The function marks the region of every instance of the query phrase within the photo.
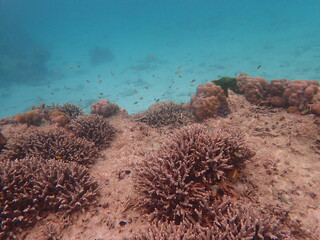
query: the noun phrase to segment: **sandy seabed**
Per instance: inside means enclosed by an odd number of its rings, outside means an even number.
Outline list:
[[[225,118],[209,119],[201,124],[211,127],[216,126],[237,128],[245,133],[245,140],[252,149],[256,151],[256,155],[246,163],[246,167],[240,171],[232,186],[236,198],[238,202],[248,203],[258,210],[280,216],[285,216],[285,225],[292,231],[295,238],[300,239],[319,239],[320,232],[320,118],[312,114],[302,115],[287,113],[285,109],[251,105],[245,100],[244,96],[232,94],[229,97],[230,114]],[[164,139],[175,129],[170,126],[159,128],[153,128],[143,123],[134,122],[125,114],[119,114],[108,119],[117,130],[117,134],[110,147],[102,151],[102,155],[90,169],[90,173],[98,181],[100,188],[100,194],[97,205],[90,207],[88,211],[75,213],[68,219],[61,219],[57,214],[50,214],[29,230],[23,233],[19,238],[28,240],[41,239],[53,239],[48,237],[48,231],[52,231],[53,235],[60,236],[55,239],[68,240],[118,240],[131,236],[136,232],[148,226],[147,216],[142,216],[140,211],[134,208],[138,194],[134,188],[135,165],[144,160],[148,153],[159,148]],[[123,226],[119,225],[121,220],[127,223]],[[4,131],[9,132],[8,125]]]

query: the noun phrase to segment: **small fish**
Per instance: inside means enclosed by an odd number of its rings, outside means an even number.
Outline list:
[[[98,78],[102,77],[101,76],[100,73],[97,77]]]
[[[191,79],[191,83],[195,82],[196,80],[197,79],[193,79],[192,81]]]
[[[81,101],[82,101],[82,99],[78,100]]]
[[[98,83],[102,83],[102,80],[98,80]]]
[[[56,154],[55,159],[62,159],[62,156],[58,155],[57,156]]]
[[[112,76],[116,75],[112,72],[110,72]]]
[[[182,65],[180,65],[176,68],[180,69],[184,66]]]
[[[258,65],[256,69],[258,70],[259,69],[263,66],[262,65]]]
[[[85,80],[85,82],[90,83],[90,80]]]
[[[71,66],[67,66],[67,70],[72,70],[74,68]]]
[[[134,90],[134,94],[137,94],[138,92],[135,88]]]
[[[143,97],[140,97],[140,100],[143,100]]]
[[[137,101],[136,101],[132,104],[137,104],[139,102]]]
[[[52,95],[54,95],[54,92],[49,93]]]
[[[98,93],[101,95],[105,94],[101,92],[102,93]]]
[[[231,179],[236,179],[238,175],[238,170],[236,169],[234,169],[231,176]]]
[[[148,85],[147,87],[146,85],[145,89],[149,89]]]
[[[54,70],[53,73],[56,74],[59,72],[56,70]]]
[[[80,68],[80,65],[77,65],[77,68]]]
[[[181,74],[180,76],[179,74],[179,78],[182,78]]]
[[[152,59],[156,57],[153,55],[148,55],[147,58]]]
[[[154,101],[158,102],[160,101],[160,100],[159,98]]]
[[[174,72],[176,73],[174,74],[179,74],[181,72],[178,70]]]

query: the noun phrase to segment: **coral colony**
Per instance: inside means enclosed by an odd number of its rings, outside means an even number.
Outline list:
[[[143,154],[145,160],[136,164],[132,173],[135,190],[139,197],[134,204],[134,208],[142,218],[148,218],[149,226],[140,231],[133,231],[130,236],[123,239],[140,240],[171,240],[250,239],[295,239],[294,231],[287,228],[279,217],[267,211],[262,212],[233,197],[232,183],[239,180],[237,173],[245,168],[248,160],[255,161],[255,150],[246,142],[245,134],[238,130],[221,126],[209,127],[204,124],[208,118],[227,118],[230,113],[229,102],[230,93],[242,94],[252,104],[286,109],[291,113],[320,115],[319,84],[316,80],[299,80],[275,79],[269,82],[260,77],[252,77],[243,73],[233,78],[226,77],[200,84],[188,103],[178,104],[171,101],[157,103],[140,113],[129,115],[115,103],[111,103],[108,99],[101,99],[91,105],[91,113],[85,115],[80,108],[70,103],[62,105],[46,105],[42,103],[23,113],[17,113],[11,118],[3,118],[0,123],[0,239],[20,239],[22,235],[30,231],[37,222],[42,221],[51,213],[55,213],[64,218],[71,218],[73,213],[87,210],[95,206],[99,197],[100,185],[91,174],[90,169],[98,161],[102,151],[109,147],[122,131],[108,122],[110,118],[121,115],[123,119],[139,124],[145,124],[156,128],[171,127],[169,133],[164,134],[159,148]],[[112,59],[112,55],[107,49],[99,56],[94,48],[90,53],[94,65]],[[44,239],[57,239],[52,228]],[[122,221],[121,227],[125,227],[128,222]],[[16,131],[5,130],[11,128],[21,129]]]

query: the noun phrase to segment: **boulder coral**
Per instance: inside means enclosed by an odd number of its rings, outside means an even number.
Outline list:
[[[119,106],[115,103],[110,102],[108,99],[101,99],[91,104],[91,114],[97,114],[107,118],[115,114],[120,110]]]
[[[207,118],[218,116],[222,112],[228,112],[228,104],[226,95],[224,94],[224,90],[220,87],[211,82],[207,82],[204,84],[199,84],[195,94],[192,94],[190,102],[188,106],[192,111],[196,118],[201,121]],[[225,110],[221,112],[221,104]]]

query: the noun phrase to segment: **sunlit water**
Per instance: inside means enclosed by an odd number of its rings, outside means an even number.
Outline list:
[[[232,76],[236,73],[243,72],[264,77],[268,80],[275,78],[302,79],[320,79],[320,1],[316,0],[154,0],[63,0],[50,1],[46,0],[0,0],[0,98],[1,104],[0,117],[24,111],[42,101],[48,104],[72,102],[88,111],[91,103],[101,98],[107,98],[125,108],[131,113],[143,110],[156,101],[173,100],[179,103],[188,101],[198,84],[222,76]]]

